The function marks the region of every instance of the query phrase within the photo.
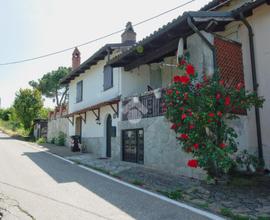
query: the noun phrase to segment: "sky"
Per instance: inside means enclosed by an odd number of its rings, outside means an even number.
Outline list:
[[[190,0],[170,0],[166,1],[148,0],[138,0],[134,1],[128,0],[100,0],[96,1],[90,0],[9,0],[0,0],[0,26],[1,30],[0,45],[0,63],[10,62],[35,57],[67,48],[73,47],[79,44],[90,41],[104,35],[123,29],[128,21],[136,23],[188,2]],[[0,89],[1,107],[5,108],[11,106],[14,100],[15,94],[20,88],[25,88],[29,87],[28,82],[32,80],[36,80],[42,77],[42,75],[56,69],[60,66],[71,66],[72,50],[67,52],[41,59],[18,64],[4,66],[0,64]],[[134,28],[137,35],[137,41],[142,39],[180,15],[185,11],[196,11],[209,2],[209,0],[195,0],[195,1],[181,8],[148,22]],[[80,48],[82,62],[91,56],[94,52],[107,43],[116,43],[121,41],[120,33],[118,34]],[[46,99],[45,106],[54,107],[51,100]]]

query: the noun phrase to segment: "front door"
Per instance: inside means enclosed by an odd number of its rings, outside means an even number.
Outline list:
[[[143,164],[144,162],[144,134],[143,129],[135,129],[131,130],[125,130],[122,132],[123,142],[123,160],[125,161]]]
[[[112,120],[111,115],[108,115],[106,123],[106,155],[107,157],[111,157],[111,144],[112,128]]]

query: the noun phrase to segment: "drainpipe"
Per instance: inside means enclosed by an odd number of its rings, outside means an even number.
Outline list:
[[[243,13],[240,13],[240,18],[248,30],[249,39],[250,53],[251,64],[252,72],[253,89],[256,93],[257,95],[258,90],[258,86],[256,70],[255,56],[254,47],[254,34],[251,26],[247,20],[244,16]],[[261,130],[260,115],[259,108],[255,107],[255,111],[256,127],[257,133],[258,151],[258,156],[262,163],[263,162],[264,162],[263,154],[262,141]]]
[[[192,19],[190,15],[187,18],[187,22],[189,26],[195,33],[199,35],[199,36],[206,44],[211,50],[213,54],[213,62],[214,70],[214,74],[218,74],[217,67],[216,50],[214,46],[199,30],[196,26],[192,21]]]

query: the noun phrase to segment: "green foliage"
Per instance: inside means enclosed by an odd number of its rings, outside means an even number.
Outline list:
[[[194,68],[189,62],[187,56],[180,61],[178,68],[178,75],[174,76],[174,81],[170,87],[166,91],[165,99],[166,117],[173,123],[171,128],[175,131],[182,146],[184,151],[192,154],[195,159],[188,161],[188,166],[195,168],[200,167],[206,170],[211,177],[220,177],[229,172],[236,162],[230,156],[237,151],[237,144],[235,140],[237,138],[237,134],[233,128],[229,126],[228,122],[239,117],[235,112],[247,110],[254,106],[261,107],[264,101],[262,97],[257,97],[256,93],[246,91],[242,83],[239,83],[236,88],[230,88],[224,85],[224,82],[219,80],[217,76],[207,78],[206,74],[201,80]]]
[[[249,172],[254,172],[258,169],[260,164],[259,159],[255,156],[251,154],[249,154],[247,150],[243,150],[237,155],[236,160],[237,164],[242,168]]]
[[[66,134],[63,132],[59,132],[57,137],[55,141],[55,144],[59,146],[64,146],[65,144],[66,138]]]
[[[139,186],[143,186],[145,184],[141,181],[139,180],[136,180],[132,181],[132,184]]]
[[[40,110],[38,118],[45,119],[49,118],[48,117],[49,112],[53,110],[49,108],[43,108],[45,107],[41,108],[41,110]]]
[[[46,143],[46,138],[42,137],[40,138],[35,142],[38,144],[42,144]]]
[[[54,136],[50,141],[51,144],[55,144],[56,142],[56,138]]]
[[[38,90],[24,89],[20,89],[16,94],[14,105],[15,112],[18,119],[23,125],[25,130],[30,130],[31,126],[32,126],[33,120],[39,116],[39,113],[43,105],[42,98],[40,93]]]
[[[71,70],[71,68],[64,67],[59,67],[58,69],[47,73],[48,74],[43,75],[43,77],[37,81],[30,81],[29,84],[31,86],[35,89],[39,90],[42,94],[43,95],[48,98],[54,98],[56,101],[57,106],[59,106],[65,103],[66,101],[66,96],[68,88],[67,87],[60,84],[61,79],[68,75],[68,74]]]
[[[235,214],[229,209],[227,208],[221,208],[220,210],[220,214],[224,216],[228,217],[233,220],[249,220],[250,218],[248,216]]]
[[[179,200],[183,198],[183,193],[180,189],[178,190],[173,191],[169,192],[163,191],[159,191],[160,193],[166,196],[171,199],[175,200]]]
[[[11,112],[10,109],[0,109],[0,119],[1,119],[5,121],[9,121],[10,119]]]

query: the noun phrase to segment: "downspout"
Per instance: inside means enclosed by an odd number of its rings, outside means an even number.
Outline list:
[[[212,51],[213,55],[213,62],[214,70],[214,74],[218,74],[217,71],[217,63],[216,54],[216,50],[214,46],[199,30],[196,26],[192,21],[192,19],[190,15],[187,18],[187,22],[189,26],[195,33],[199,35],[199,36],[206,44],[210,49]]]
[[[240,18],[248,30],[249,39],[250,53],[251,64],[252,72],[253,89],[256,94],[258,93],[258,86],[256,70],[255,56],[254,47],[254,34],[251,26],[247,20],[244,16],[242,12],[240,14]],[[261,162],[264,162],[263,153],[262,141],[261,130],[260,115],[259,108],[257,107],[255,107],[255,111],[256,127],[257,132],[258,152],[258,156]]]

